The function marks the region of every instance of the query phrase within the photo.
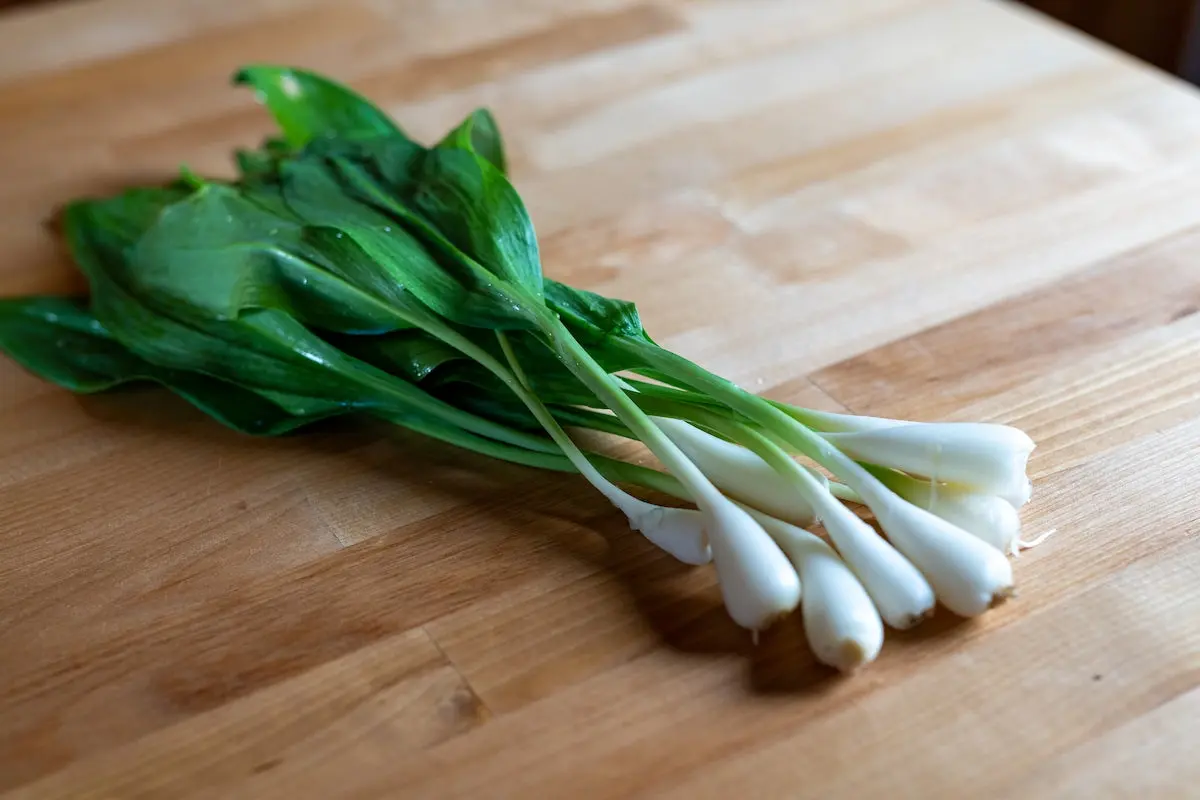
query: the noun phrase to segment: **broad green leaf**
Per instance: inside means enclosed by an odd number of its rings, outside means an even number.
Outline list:
[[[392,136],[360,140],[334,139],[316,140],[308,145],[300,157],[306,159],[323,159],[331,163],[343,162],[368,171],[374,179],[387,186],[394,199],[405,196],[411,191],[420,162],[428,150],[421,145],[405,137]]]
[[[337,230],[352,241],[370,261],[389,274],[389,279],[415,296],[421,303],[447,319],[459,324],[491,329],[527,328],[532,326],[524,309],[508,300],[496,276],[456,256],[432,236],[420,241],[410,232],[413,221],[411,214],[397,202],[388,211],[350,195],[337,167],[323,159],[299,159],[287,163],[282,170],[283,197],[290,209],[304,222]],[[347,166],[362,182],[378,188],[371,177],[352,166]]]
[[[261,396],[233,384],[193,373],[161,368],[138,357],[119,344],[95,318],[82,300],[58,297],[30,297],[0,300],[0,348],[30,372],[76,393],[89,394],[106,391],[125,384],[149,382],[166,387],[224,425],[247,434],[271,436],[285,433],[320,420],[328,415],[294,416]]]
[[[514,394],[480,390],[486,388],[465,380],[442,383],[433,389],[439,397],[454,406],[508,426],[532,432],[539,432],[545,429],[532,413]],[[595,429],[632,439],[632,435],[616,417],[586,409],[552,403],[547,403],[549,409],[560,425]]]
[[[84,301],[72,298],[36,297],[0,299],[0,347],[27,370],[79,394],[100,392],[126,381],[144,377],[142,370],[150,366],[118,345],[87,309]]]
[[[391,141],[377,138],[358,148],[331,149],[325,158],[335,172],[339,188],[354,199],[388,216],[416,235],[442,266],[483,300],[483,308],[474,308],[472,314],[455,317],[456,322],[492,328],[517,329],[533,328],[534,303],[540,304],[540,270],[533,233],[519,198],[498,172],[486,162],[464,150],[448,150],[451,159],[467,159],[483,173],[501,182],[498,197],[506,196],[516,204],[501,202],[521,224],[511,230],[524,230],[528,238],[524,243],[504,234],[489,240],[487,231],[467,232],[448,210],[444,216],[453,227],[449,231],[439,225],[438,215],[419,207],[415,197],[425,188],[427,162],[440,157],[433,153],[417,154]],[[484,264],[478,252],[492,252],[495,258]],[[485,322],[485,317],[502,315],[503,321]],[[519,265],[517,269],[496,268],[495,264]],[[477,316],[471,322],[464,317]]]
[[[303,220],[299,218],[287,203],[283,195],[282,187],[277,178],[278,164],[275,173],[265,180],[248,180],[235,187],[246,201],[257,207],[260,211],[295,225],[303,225]]]
[[[542,297],[542,273],[537,241],[532,222],[519,195],[503,174],[484,158],[457,147],[442,147],[430,150],[421,161],[410,203],[412,207],[437,228],[449,241],[492,273],[538,299]]]
[[[249,186],[260,187],[264,184],[273,184],[278,190],[282,166],[291,161],[345,161],[370,170],[376,179],[384,183],[394,192],[407,191],[414,181],[413,174],[421,158],[428,151],[425,147],[403,136],[377,136],[365,139],[321,138],[312,140],[302,148],[294,149],[282,140],[268,138],[258,150],[236,150],[237,163],[244,167],[239,183],[244,187]]]
[[[165,208],[189,196],[194,190],[181,184],[162,187],[137,187],[106,199],[93,201],[78,201],[67,206],[63,215],[64,226],[70,224],[73,219],[78,220],[80,214],[85,213],[94,239],[103,244],[105,252],[113,257],[122,258],[144,232],[155,223]]]
[[[554,310],[577,338],[586,343],[595,344],[610,336],[619,336],[649,340],[641,322],[636,306],[631,302],[607,297],[546,278],[544,282],[545,301],[547,306]]]
[[[260,148],[263,152],[275,158],[283,158],[293,153],[294,149],[286,140],[280,137],[266,137]]]
[[[275,159],[262,151],[248,150],[243,149],[235,152],[235,162],[242,179],[257,180],[273,172],[275,168]]]
[[[471,385],[480,395],[502,395],[513,394],[501,380],[476,362],[467,359],[448,363],[432,373],[423,384],[430,391],[438,391],[443,387],[459,384]],[[571,383],[569,373],[565,378],[552,373],[540,373],[527,376],[534,393],[545,403],[559,403],[565,405],[586,405],[594,407],[600,405],[594,396],[583,386]]]
[[[326,137],[365,138],[376,136],[404,136],[402,132],[389,117],[364,98],[347,87],[307,70],[291,67],[261,64],[246,66],[236,73],[233,83],[253,87],[258,97],[275,119],[288,143],[295,148],[302,147],[313,139]]]
[[[335,406],[373,406],[387,401],[379,395],[361,391],[355,384],[340,377],[336,371],[337,357],[312,334],[311,348],[297,347],[307,332],[289,317],[273,310],[255,311],[233,320],[194,318],[179,319],[160,308],[149,307],[136,295],[127,256],[138,239],[136,218],[126,213],[128,204],[120,197],[115,201],[82,201],[69,205],[65,212],[63,226],[73,257],[91,284],[91,307],[98,321],[130,352],[162,368],[196,372],[236,383],[252,390],[274,392],[287,412],[299,415],[330,413]],[[272,332],[272,323],[285,330]]]
[[[544,428],[523,403],[512,393],[501,393],[492,391],[492,387],[478,385],[466,380],[455,380],[434,385],[430,388],[438,397],[458,408],[505,425],[530,432],[542,432]]]
[[[219,319],[236,319],[242,308],[287,305],[287,293],[267,277],[274,270],[273,239],[296,238],[296,226],[246,203],[231,187],[210,184],[162,210],[157,219],[139,236],[129,252],[128,282],[137,294],[154,294],[158,302],[204,310]]]
[[[259,148],[254,150],[242,149],[235,150],[235,161],[240,174],[239,182],[244,185],[259,182],[274,175],[281,160],[292,154],[293,150],[286,140],[274,137],[268,137]]]
[[[450,363],[469,359],[459,351],[421,330],[407,330],[376,336],[343,336],[332,339],[331,343],[354,357],[413,383],[420,383],[441,367]]]
[[[524,375],[535,393],[544,403],[598,406],[599,402],[592,392],[533,334],[522,332],[510,332],[508,336],[511,347]],[[425,385],[431,388],[456,383],[466,383],[477,387],[484,393],[509,395],[513,393],[505,384],[485,367],[469,358],[446,359],[425,375]],[[471,331],[466,333],[475,346],[487,352],[501,364],[506,364],[506,358],[492,332]],[[379,362],[379,366],[390,372],[396,371],[394,366]]]
[[[506,157],[502,138],[496,121],[489,110],[480,108],[476,110],[458,126],[447,134],[439,144],[438,147],[454,147],[472,152],[491,163],[501,173],[507,173]]]
[[[346,192],[353,202],[363,204],[395,221],[417,236],[438,262],[457,274],[461,273],[464,281],[481,286],[494,293],[498,291],[495,276],[452,242],[429,220],[416,209],[409,206],[408,200],[415,188],[420,159],[390,167],[378,160],[379,154],[338,154],[325,157],[326,166],[332,168],[338,188]]]
[[[455,405],[508,424],[519,417],[523,426],[533,430],[541,430],[541,425],[523,403],[504,382],[483,366],[423,331],[409,330],[373,337],[338,337],[333,343],[349,353],[385,371],[422,386]],[[541,401],[548,404],[558,404],[556,413],[573,420],[584,419],[590,413],[570,406],[598,406],[598,402],[592,393],[570,373],[535,336],[514,333],[509,335],[512,347],[523,372]],[[492,331],[468,330],[458,331],[502,364],[505,358]],[[480,410],[488,403],[507,405],[510,409],[506,415],[492,416]],[[477,397],[484,405],[464,401]],[[614,421],[609,421],[610,429],[620,426]]]
[[[325,330],[359,333],[385,332],[409,325],[395,307],[411,305],[412,299],[384,272],[364,258],[350,259],[328,254],[335,239],[257,205],[233,187],[210,184],[167,208],[140,238],[130,256],[129,282],[135,293],[151,296],[166,306],[204,313],[219,319],[234,319],[248,308],[277,308]]]
[[[76,259],[92,284],[92,306],[98,320],[131,352],[158,366],[200,373],[239,384],[275,402],[288,412],[300,416],[335,413],[340,410],[363,409],[428,432],[434,426],[456,426],[530,449],[553,450],[552,444],[515,434],[462,412],[437,400],[413,385],[350,356],[319,338],[291,316],[275,308],[252,309],[228,321],[202,315],[184,315],[155,305],[154,298],[137,297],[130,288],[130,265],[122,252],[129,250],[129,241],[113,235],[114,226],[105,219],[110,210],[102,203],[76,203],[67,209],[64,228]]]

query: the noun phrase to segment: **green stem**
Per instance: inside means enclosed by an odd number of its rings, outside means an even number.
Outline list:
[[[421,413],[439,420],[454,428],[460,428],[475,434],[529,450],[546,453],[554,453],[558,450],[553,443],[541,437],[517,430],[458,408],[434,397],[409,383],[391,376],[359,380],[360,382],[374,384],[372,388],[401,401],[402,408],[414,408]]]
[[[532,451],[528,449],[474,434],[461,428],[445,424],[437,420],[421,416],[386,414],[378,415],[383,419],[418,433],[479,454],[531,467],[562,472],[575,471],[570,461],[560,454]]]
[[[365,374],[343,375],[388,397],[400,400],[405,408],[414,408],[424,414],[441,420],[449,425],[527,449],[548,453],[558,452],[554,444],[541,437],[517,430],[465,411],[430,395],[419,387],[383,371],[367,367]],[[351,285],[362,300],[401,323],[418,327],[479,361],[486,359],[498,365],[494,358],[440,321],[438,317],[425,309],[415,300],[403,305],[390,304]],[[279,248],[268,248],[267,252],[274,258],[290,263],[302,270],[313,269],[312,264]]]
[[[706,511],[717,505],[727,501],[700,470],[687,457],[646,415],[607,372],[598,364],[556,316],[548,313],[539,317],[545,334],[561,361],[633,432],[683,485],[700,509]]]
[[[588,452],[588,456],[604,476],[615,482],[630,484],[673,497],[686,502],[694,502],[692,497],[677,478],[661,471]]]
[[[630,395],[639,408],[652,417],[665,417],[683,420],[707,428],[713,428],[710,422],[716,418],[732,424],[736,422],[711,409],[672,401],[659,397],[644,396],[638,391]],[[726,437],[722,431],[721,436]]]
[[[549,435],[558,449],[585,478],[612,502],[628,512],[628,501],[633,499],[609,481],[596,470],[532,389],[517,359],[507,335],[499,330],[494,332],[503,354],[508,362],[507,368],[489,353],[431,314],[397,311],[397,316],[407,316],[410,324],[418,325],[428,333],[473,359],[503,382],[525,405]]]
[[[861,427],[848,420],[853,416],[803,407],[775,400],[766,399],[767,402],[812,430],[822,432],[842,432],[859,430]],[[689,399],[696,402],[712,404],[716,402],[707,396],[691,390],[690,384],[658,370],[645,368],[635,368],[635,373],[669,385],[664,386],[646,381],[635,381],[640,386],[644,385],[662,393],[674,391],[681,394],[690,395]]]
[[[691,421],[696,421],[698,412],[702,411],[714,414],[732,414],[724,406],[698,405],[689,402],[672,400],[664,396],[655,396],[643,394],[640,390],[627,392],[627,396],[645,413],[651,416],[669,417]],[[587,428],[631,439],[638,439],[619,418],[590,410],[571,406],[562,406],[552,403],[548,405],[562,425]],[[621,386],[622,381],[614,376],[614,380]],[[637,384],[629,384],[632,389]]]
[[[858,493],[848,485],[831,480],[829,487],[830,492],[839,499],[861,505],[865,505],[864,501]]]
[[[816,431],[832,433],[859,430],[858,426],[847,421],[847,415],[839,414],[802,407],[778,401],[768,400],[767,402],[810,429]]]
[[[620,349],[697,390],[706,391],[726,404],[733,410],[743,414],[763,427],[767,432],[774,433],[804,454],[840,477],[869,504],[881,498],[886,490],[876,478],[826,440],[771,403],[706,370],[685,358],[651,343],[624,337],[614,337],[611,341]]]
[[[548,404],[550,409],[560,424],[564,426],[589,429],[629,439],[637,439],[630,430],[617,417],[584,408],[554,404]]]
[[[794,470],[799,470],[811,475],[806,469],[792,461],[790,455],[770,433],[764,435],[754,427],[729,418],[706,407],[698,407],[684,403],[672,402],[660,397],[644,397],[635,391],[631,396],[645,412],[653,417],[668,417],[688,422],[726,440],[750,449],[787,477],[794,476]],[[862,504],[862,499],[854,489],[836,481],[829,481],[828,489],[836,498]],[[752,435],[771,440],[765,443],[771,446],[770,457],[765,456],[760,445],[752,447],[747,438]],[[784,466],[777,458],[781,456],[787,460]]]
[[[635,499],[614,485],[598,471],[563,429],[548,409],[532,392],[527,378],[513,350],[507,334],[495,330],[495,335],[519,388],[515,389],[533,414],[576,469],[599,491],[620,508],[628,513],[628,501]]]
[[[795,461],[780,447],[767,436],[751,428],[715,415],[706,415],[702,413],[698,416],[704,424],[721,431],[723,435],[749,449],[765,461],[778,474],[792,482],[803,497],[818,513],[830,499],[828,490],[811,472]]]
[[[506,334],[500,331],[493,332],[508,363],[507,368],[490,354],[432,314],[414,309],[392,309],[393,315],[409,324],[415,325],[474,360],[502,381],[525,405],[549,435],[560,452],[568,459],[572,466],[613,503],[628,514],[630,501],[636,500],[616,486],[598,471],[563,429],[553,415],[532,390]],[[497,426],[509,437],[501,440],[521,446],[522,441],[512,441],[516,434],[509,427],[489,422]],[[531,437],[541,446],[541,439]],[[588,419],[578,415],[575,419]]]
[[[578,473],[576,465],[566,455],[536,452],[475,435],[466,431],[423,418],[402,418],[392,415],[380,415],[384,419],[399,426],[478,454],[525,466],[559,472]],[[581,451],[607,481],[630,484],[688,501],[693,498],[676,478],[660,471],[616,459],[589,451]]]
[[[700,406],[719,413],[730,413],[727,407],[722,403],[703,393],[671,386],[665,386],[661,384],[635,378],[622,378],[621,383],[628,388],[634,389],[640,394],[678,403]]]

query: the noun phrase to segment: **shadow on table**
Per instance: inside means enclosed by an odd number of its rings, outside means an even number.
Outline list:
[[[737,626],[725,611],[712,567],[694,568],[675,562],[638,536],[620,534],[609,540],[614,552],[610,567],[619,577],[665,645],[678,651],[703,656],[740,656],[746,663],[746,687],[751,693],[763,695],[807,695],[825,692],[844,679],[838,672],[817,661],[808,646],[799,610],[760,634],[757,645],[749,632]],[[879,660],[929,640],[955,635],[969,622],[939,607],[936,616],[910,632],[885,629],[885,641]],[[631,554],[649,552],[658,557],[636,557]],[[691,588],[685,578],[694,572]]]
[[[453,510],[459,522],[465,519],[473,541],[462,544],[472,553],[463,562],[479,573],[492,552],[520,564],[526,552],[532,573],[559,558],[612,574],[665,647],[694,657],[744,661],[746,691],[766,696],[821,693],[838,684],[842,676],[815,660],[806,643],[799,611],[763,633],[757,643],[725,613],[713,567],[691,567],[679,563],[629,529],[621,515],[577,475],[525,468],[480,456],[375,421],[339,419],[320,422],[276,440],[251,438],[222,427],[157,386],[136,388],[77,398],[86,414],[114,425],[146,429],[197,446],[233,454],[266,446],[290,450],[298,460],[313,455],[322,463],[342,459],[353,475],[382,469],[401,497],[404,487],[419,487],[422,497]],[[422,600],[409,613],[390,612],[395,624],[371,625],[380,638],[484,599],[491,590],[512,588],[494,576],[475,577],[478,586],[445,588],[455,594],[450,601]],[[395,582],[396,563],[370,565],[371,559],[390,558],[389,537],[412,537],[414,529],[431,530],[438,525],[435,518],[406,525],[407,531],[386,531],[359,543],[372,549],[337,581]],[[912,644],[956,632],[962,622],[944,611],[912,632],[887,631],[882,660]],[[328,660],[365,643],[353,636],[343,649],[323,638],[310,657],[298,656],[288,672],[314,666],[309,660]],[[356,606],[345,613],[368,618],[371,608]],[[395,596],[396,603],[412,602],[403,594]],[[402,541],[395,557],[406,558]],[[432,566],[420,562],[421,569],[430,573]]]

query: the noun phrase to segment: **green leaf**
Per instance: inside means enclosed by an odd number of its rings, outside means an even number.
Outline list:
[[[290,155],[294,152],[294,148],[289,144],[287,140],[280,137],[266,137],[263,142],[260,149],[266,154],[278,159],[284,158]]]
[[[412,383],[420,383],[444,365],[469,359],[459,351],[423,331],[417,330],[408,330],[377,336],[343,336],[332,339],[333,344],[349,354],[386,372],[404,378]]]
[[[469,385],[480,395],[510,396],[523,407],[507,385],[482,365],[424,331],[410,330],[378,336],[341,336],[330,340],[340,349],[389,373],[414,383],[421,383],[431,391],[453,385]],[[509,333],[510,344],[533,390],[544,402],[571,405],[596,405],[596,397],[533,334]],[[492,331],[459,328],[455,331],[502,364],[506,358]]]
[[[437,228],[449,241],[492,273],[539,299],[542,295],[542,273],[537,241],[532,222],[519,195],[502,173],[484,158],[457,147],[443,147],[430,150],[421,161],[411,201],[412,207]]]
[[[492,392],[492,387],[483,387],[466,380],[460,380],[441,384],[432,388],[440,398],[457,407],[486,418],[517,429],[533,432],[543,431],[542,425],[515,395]]]
[[[92,393],[106,390],[120,383],[137,377],[145,362],[133,356],[113,340],[80,300],[70,298],[34,297],[0,299],[0,346],[15,360],[28,370],[74,392]]]
[[[259,148],[254,150],[242,149],[235,150],[235,161],[240,174],[240,181],[243,185],[256,183],[271,178],[277,171],[279,162],[294,152],[286,140],[274,137],[268,137]]]
[[[543,402],[570,405],[596,405],[598,401],[594,394],[554,356],[535,334],[513,331],[509,336],[510,345],[532,390]],[[431,389],[456,383],[468,384],[478,388],[481,394],[512,395],[511,390],[489,370],[471,359],[459,358],[445,360],[426,372],[424,385]],[[498,361],[504,364],[505,356],[493,334],[482,331],[459,332],[470,338],[475,346],[487,352]],[[380,367],[394,373],[398,366],[379,362]]]
[[[92,308],[98,319],[122,345],[141,358],[161,367],[196,372],[235,383],[280,405],[288,413],[303,416],[335,413],[356,408],[426,432],[437,430],[453,432],[456,428],[540,452],[554,452],[553,444],[538,437],[530,437],[461,412],[441,402],[411,384],[350,356],[319,338],[291,316],[275,308],[251,309],[229,320],[173,312],[158,306],[154,295],[138,296],[130,289],[131,265],[124,255],[131,241],[113,233],[122,228],[109,219],[114,213],[102,202],[79,202],[68,207],[63,226],[76,259],[92,284]]]
[[[563,322],[580,341],[590,344],[598,344],[611,335],[650,340],[644,329],[636,306],[631,302],[609,298],[599,294],[574,287],[546,278],[544,282],[545,303],[559,315]]]
[[[398,310],[415,303],[389,275],[364,257],[343,258],[343,248],[334,248],[336,234],[329,236],[266,209],[232,187],[212,184],[167,207],[133,247],[128,275],[131,290],[169,308],[198,312],[220,319],[233,319],[249,308],[277,308],[322,329],[356,333],[383,332],[409,326]]]
[[[364,140],[330,139],[313,141],[304,151],[303,157],[307,159],[323,159],[331,164],[344,162],[371,173],[373,180],[379,181],[395,197],[389,198],[389,203],[410,193],[421,161],[428,151],[425,147],[404,137],[378,137]]]
[[[64,231],[69,227],[73,218],[77,220],[81,214],[86,215],[95,241],[107,257],[122,258],[144,232],[153,225],[165,208],[189,196],[194,190],[181,184],[164,187],[137,187],[107,199],[91,201],[77,201],[68,205],[63,213]]]
[[[165,386],[205,413],[234,430],[253,435],[279,435],[320,420],[329,414],[298,416],[288,414],[279,406],[256,394],[233,384],[196,374],[158,367],[134,355],[116,341],[88,310],[82,300],[58,297],[30,297],[0,300],[0,347],[28,371],[75,393],[90,394],[109,390],[125,384],[148,382]]]
[[[275,392],[279,397],[271,396],[291,414],[303,415],[332,413],[335,406],[375,406],[389,399],[365,390],[339,376],[335,368],[342,365],[336,353],[288,316],[272,309],[254,311],[230,321],[198,318],[178,319],[161,308],[149,306],[134,292],[133,272],[127,257],[140,237],[138,225],[154,218],[146,213],[149,204],[133,205],[125,195],[109,201],[79,201],[67,206],[62,225],[74,259],[90,281],[92,313],[114,338],[136,356],[163,368],[194,372],[237,383],[256,392]]]
[[[343,228],[363,212],[352,203],[362,203],[416,235],[440,266],[467,289],[467,297],[456,297],[454,305],[465,310],[459,314],[438,310],[456,323],[496,329],[530,329],[536,327],[535,315],[540,308],[540,268],[531,224],[512,187],[489,163],[461,149],[419,153],[395,140],[377,139],[350,147],[314,147],[287,165],[284,178],[289,201],[304,215]],[[498,203],[500,218],[516,219],[516,229],[525,231],[525,240],[503,233],[492,234],[476,225],[473,233],[452,210],[431,214],[431,207],[419,208],[418,195],[427,188],[429,163],[439,159],[464,160],[493,182],[492,200]],[[311,200],[339,192],[346,193],[329,203],[314,204]],[[436,297],[422,295],[422,300],[432,306]],[[486,263],[478,254],[482,252],[494,256]],[[325,167],[334,170],[333,180],[323,173]],[[312,160],[319,156],[323,164],[315,167]],[[481,224],[496,226],[495,220]]]
[[[295,226],[244,201],[233,188],[209,184],[185,198],[164,208],[156,220],[136,239],[128,253],[130,264],[126,272],[131,290],[139,294],[155,294],[163,302],[181,307],[201,309],[220,319],[236,318],[242,308],[287,305],[287,294],[267,278],[274,269],[271,237],[296,239]]]
[[[389,117],[364,98],[347,87],[312,72],[298,68],[263,64],[246,66],[236,73],[233,83],[253,87],[259,99],[274,117],[288,143],[295,148],[302,147],[314,139],[327,137],[366,138],[376,136],[405,136]]]
[[[541,423],[517,397],[510,392],[506,393],[491,391],[489,387],[462,380],[443,383],[434,388],[437,396],[458,408],[511,427],[532,432],[539,432],[543,430]],[[628,438],[634,438],[628,429],[615,417],[586,409],[553,403],[547,403],[548,408],[561,425],[593,429]]]
[[[257,150],[250,150],[240,149],[235,152],[235,161],[239,172],[243,180],[247,179],[256,180],[275,171],[275,159],[268,154]]]
[[[359,166],[347,161],[331,163],[325,159],[303,158],[286,163],[281,173],[283,198],[291,210],[303,221],[342,232],[370,261],[389,274],[389,279],[415,296],[424,305],[456,324],[495,329],[516,329],[533,327],[526,310],[510,301],[494,275],[456,254],[446,242],[428,234],[420,242],[410,231],[412,226],[427,225],[399,202],[384,196],[377,205],[358,199],[365,192],[382,192],[377,182]]]
[[[469,151],[488,161],[501,173],[507,173],[506,157],[502,137],[495,119],[489,110],[480,108],[476,110],[459,125],[445,136],[437,147],[453,147]]]

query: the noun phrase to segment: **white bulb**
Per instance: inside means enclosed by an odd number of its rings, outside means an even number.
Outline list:
[[[1021,533],[1020,519],[1016,508],[1005,499],[995,495],[976,493],[945,485],[936,486],[925,481],[902,478],[891,484],[896,493],[916,506],[923,508],[986,542],[1005,554],[1014,552]]]
[[[631,527],[640,532],[651,542],[682,562],[691,565],[703,565],[711,562],[712,554],[704,529],[704,517],[698,510],[658,506],[634,499],[640,507],[627,503],[623,504]]]
[[[886,623],[895,629],[908,629],[918,624],[932,614],[935,604],[934,590],[918,568],[863,520],[831,497],[829,507],[821,509],[823,524],[839,553],[865,587]]]
[[[996,491],[996,494],[1012,505],[1017,511],[1031,500],[1032,494],[1032,483],[1027,477],[1022,481],[1017,481],[1015,484],[1003,489]]]
[[[801,573],[804,595],[801,609],[807,639],[813,652],[820,661],[843,672],[849,672],[875,660],[883,643],[883,625],[879,613],[861,583],[831,549],[826,548],[826,552],[810,555],[803,563]]]
[[[947,521],[892,494],[889,501],[873,504],[876,517],[889,538],[901,552],[919,568],[932,586],[939,600],[954,613],[968,617],[979,615],[1013,594],[1012,567],[1004,553]]]
[[[721,591],[727,611],[737,624],[752,631],[763,630],[799,606],[801,586],[799,576],[784,554],[762,527],[741,508],[726,500],[715,504],[705,514],[706,528]]]
[[[793,482],[773,469],[767,462],[749,449],[712,435],[686,422],[675,419],[655,417],[654,422],[675,443],[712,483],[726,493],[771,516],[787,520],[798,525],[809,525],[814,519],[813,509],[798,492]],[[828,481],[822,475],[819,480]]]
[[[893,468],[937,482],[957,483],[981,492],[996,494],[1018,492],[1027,483],[1026,470],[1028,459],[1036,445],[1025,433],[1011,426],[982,423],[910,423],[849,433],[827,433],[822,435],[847,455],[857,460]]]
[[[874,660],[883,645],[883,625],[879,613],[869,595],[850,569],[825,542],[809,532],[779,520],[751,511],[753,515],[784,551],[800,573],[802,592],[801,609],[806,638],[812,651],[820,662],[844,672],[850,672]]]

